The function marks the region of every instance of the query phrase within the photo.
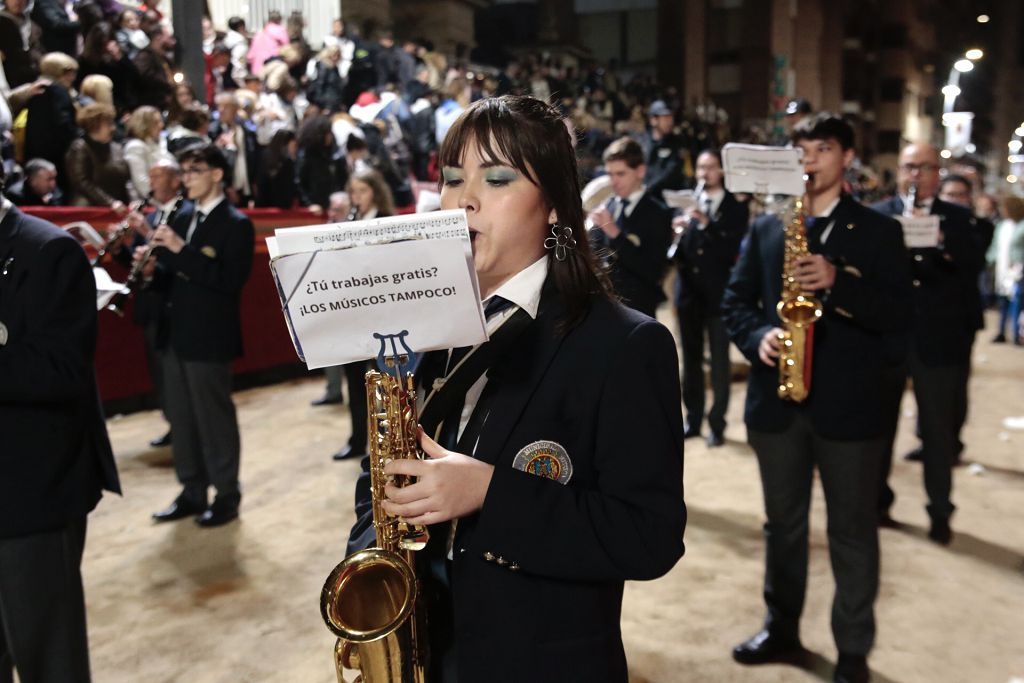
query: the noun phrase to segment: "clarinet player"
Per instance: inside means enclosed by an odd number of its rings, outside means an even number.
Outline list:
[[[795,126],[791,140],[804,150],[803,164],[808,176],[806,218],[807,254],[797,260],[792,276],[822,303],[823,315],[813,328],[812,357],[813,378],[807,398],[801,403],[780,399],[778,370],[780,321],[775,309],[782,292],[784,233],[775,215],[762,215],[754,223],[723,298],[723,316],[731,338],[751,363],[745,413],[749,441],[759,461],[765,507],[766,574],[763,588],[767,612],[762,630],[733,650],[733,659],[744,665],[803,661],[798,629],[806,587],[808,556],[808,521],[813,475],[817,467],[823,487],[828,517],[829,552],[836,586],[832,609],[832,630],[839,654],[833,681],[846,683],[870,680],[867,659],[875,637],[874,605],[878,584],[879,559],[876,511],[877,477],[888,417],[877,395],[883,372],[904,349],[911,298],[907,258],[899,223],[864,207],[842,191],[844,169],[854,160],[853,128],[836,114],[821,112]]]

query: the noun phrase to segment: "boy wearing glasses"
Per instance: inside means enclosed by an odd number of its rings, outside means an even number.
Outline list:
[[[223,187],[230,173],[223,153],[211,143],[201,143],[184,150],[178,157],[184,183],[190,203],[168,224],[158,226],[152,236],[155,260],[143,271],[161,297],[156,347],[161,350],[165,387],[166,413],[174,435],[173,452],[176,474],[184,489],[169,507],[152,515],[157,523],[195,516],[199,527],[216,527],[236,519],[241,496],[238,482],[240,443],[236,412],[231,396],[231,362],[243,352],[239,308],[241,291],[250,274],[255,233],[251,221],[235,209],[225,197]],[[207,504],[208,488],[212,485],[217,493],[211,506]],[[135,258],[141,258],[144,250],[138,249]]]
[[[940,183],[940,158],[937,150],[929,144],[910,144],[900,152],[898,174],[898,195],[872,208],[889,215],[938,216],[939,231],[936,245],[909,249],[914,305],[907,365],[893,368],[882,388],[882,399],[891,415],[889,441],[881,468],[879,506],[882,525],[896,525],[888,513],[895,496],[887,482],[901,401],[909,371],[918,408],[918,430],[922,447],[907,457],[923,461],[925,486],[929,501],[927,509],[931,522],[929,538],[938,544],[948,544],[952,537],[949,520],[955,508],[950,499],[953,466],[962,448],[958,433],[967,413],[967,389],[971,349],[976,330],[982,325],[977,279],[985,260],[980,242],[974,238],[975,219],[969,209],[938,199],[937,194]]]

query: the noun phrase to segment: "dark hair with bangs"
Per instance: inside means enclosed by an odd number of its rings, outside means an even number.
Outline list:
[[[566,261],[557,261],[553,249],[548,252],[549,272],[566,308],[562,331],[571,329],[585,318],[592,296],[611,297],[607,276],[599,269],[586,232],[578,169],[569,131],[557,109],[536,98],[511,95],[475,101],[451,126],[439,150],[438,161],[440,166],[461,166],[468,146],[475,141],[484,159],[512,166],[539,188],[546,204],[555,210],[560,226],[571,228],[577,248],[568,250]]]

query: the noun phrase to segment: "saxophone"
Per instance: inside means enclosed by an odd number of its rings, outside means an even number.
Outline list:
[[[805,197],[797,197],[793,201],[784,229],[784,259],[782,273],[782,296],[776,308],[784,329],[778,336],[780,344],[778,397],[798,403],[805,401],[810,390],[813,346],[813,325],[823,314],[822,304],[810,292],[805,292],[795,278],[797,260],[809,254],[807,242]],[[807,176],[807,184],[813,183],[813,176]]]
[[[373,522],[377,540],[376,546],[353,553],[336,566],[326,580],[321,593],[321,614],[329,630],[337,636],[334,658],[339,683],[345,683],[342,669],[357,669],[361,672],[354,683],[425,683],[428,653],[424,609],[417,610],[420,595],[413,552],[425,548],[428,538],[427,527],[407,523],[387,515],[383,510],[384,488],[389,479],[382,469],[389,459],[423,458],[417,442],[418,418],[413,374],[404,371],[413,353],[384,355],[385,341],[389,338],[394,348],[394,335],[375,335],[382,343],[377,365],[385,372],[370,371],[366,375],[368,414],[369,454]],[[410,477],[396,476],[391,480],[398,488],[412,483]],[[398,339],[405,346],[403,332]]]

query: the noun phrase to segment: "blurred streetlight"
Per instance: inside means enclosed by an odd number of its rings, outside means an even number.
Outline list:
[[[991,20],[990,19],[989,15],[985,14],[982,14],[977,16],[977,22],[982,24],[987,23]]]
[[[966,58],[972,61],[976,61],[980,59],[984,56],[984,52],[981,49],[975,48],[968,50],[965,54]]]
[[[974,69],[974,64],[970,59],[964,58],[960,59],[954,63],[954,69],[961,73],[965,73],[969,72]]]

